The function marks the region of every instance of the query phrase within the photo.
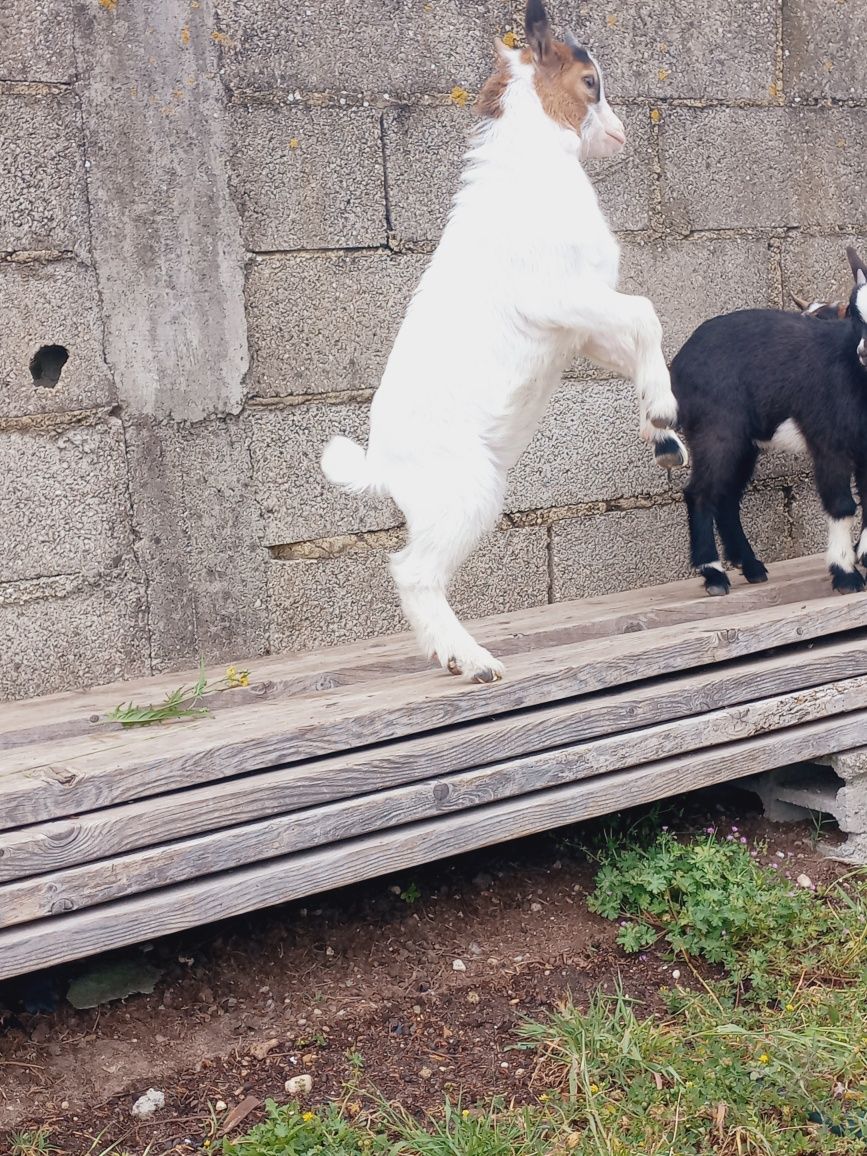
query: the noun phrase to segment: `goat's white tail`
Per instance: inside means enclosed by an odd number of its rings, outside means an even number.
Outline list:
[[[366,452],[360,445],[343,436],[337,436],[330,440],[323,451],[321,459],[321,467],[327,479],[333,484],[353,492],[360,493],[375,486],[374,480],[369,473]]]

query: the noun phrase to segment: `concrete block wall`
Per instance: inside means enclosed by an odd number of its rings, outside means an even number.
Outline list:
[[[521,34],[520,0],[8,0],[0,12],[0,449],[4,477],[0,497],[0,698],[24,696],[176,667],[200,654],[213,661],[365,637],[403,627],[384,563],[401,534],[400,513],[386,500],[349,498],[326,487],[317,470],[320,448],[333,432],[364,437],[370,400],[407,301],[444,224],[478,89],[490,69],[494,35]],[[622,287],[649,294],[661,315],[669,355],[707,315],[737,307],[784,304],[790,291],[838,296],[847,288],[846,243],[867,244],[867,117],[861,44],[867,32],[863,0],[711,0],[699,10],[685,0],[551,1],[552,18],[595,48],[631,141],[624,156],[591,166],[593,179],[623,246]],[[638,441],[633,387],[577,362],[512,479],[501,526],[468,563],[455,588],[455,605],[468,617],[687,575],[681,477],[661,474]],[[823,528],[800,463],[778,457],[763,464],[745,513],[763,553],[772,559],[821,548]],[[45,345],[62,345],[70,355],[54,388],[34,382],[30,360]]]

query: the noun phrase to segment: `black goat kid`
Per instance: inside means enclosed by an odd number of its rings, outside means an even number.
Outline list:
[[[766,567],[757,558],[743,530],[740,515],[741,498],[752,477],[760,449],[777,446],[808,451],[812,459],[816,488],[829,521],[827,558],[834,589],[845,594],[865,589],[852,544],[852,527],[857,508],[850,488],[853,476],[864,508],[867,497],[867,267],[851,247],[847,253],[855,280],[846,317],[819,321],[805,315],[773,310],[745,310],[714,318],[701,325],[680,349],[671,366],[672,388],[678,403],[679,427],[686,441],[693,468],[686,489],[692,564],[700,572],[710,595],[728,594],[730,583],[718,555],[714,532],[715,523],[729,564],[741,568],[748,583],[767,580]],[[654,443],[657,460],[665,468],[686,463],[687,454],[676,433],[659,430]],[[857,559],[867,567],[867,515],[857,547]]]

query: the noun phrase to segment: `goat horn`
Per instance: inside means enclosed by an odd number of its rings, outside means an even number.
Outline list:
[[[795,293],[790,293],[791,298],[798,308],[803,311],[807,309],[810,303],[805,299],[801,299]]]

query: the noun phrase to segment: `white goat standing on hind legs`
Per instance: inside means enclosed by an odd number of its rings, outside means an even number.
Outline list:
[[[577,353],[634,380],[639,395],[641,436],[653,441],[653,429],[671,427],[677,412],[662,349],[660,324],[649,300],[616,292],[620,248],[607,225],[581,160],[617,154],[626,142],[623,127],[605,99],[601,70],[591,54],[569,37],[567,44],[554,39],[542,0],[529,0],[526,11],[527,49],[511,51],[498,41],[498,64],[479,97],[480,126],[466,155],[462,181],[439,245],[410,304],[371,407],[371,428],[367,452],[344,437],[333,438],[323,453],[322,468],[329,480],[350,490],[389,493],[407,518],[407,547],[392,556],[391,569],[405,614],[425,651],[451,672],[475,682],[494,682],[504,669],[461,625],[446,599],[449,582],[480,540],[494,528],[502,507],[508,473],[528,444],[565,367]]]

